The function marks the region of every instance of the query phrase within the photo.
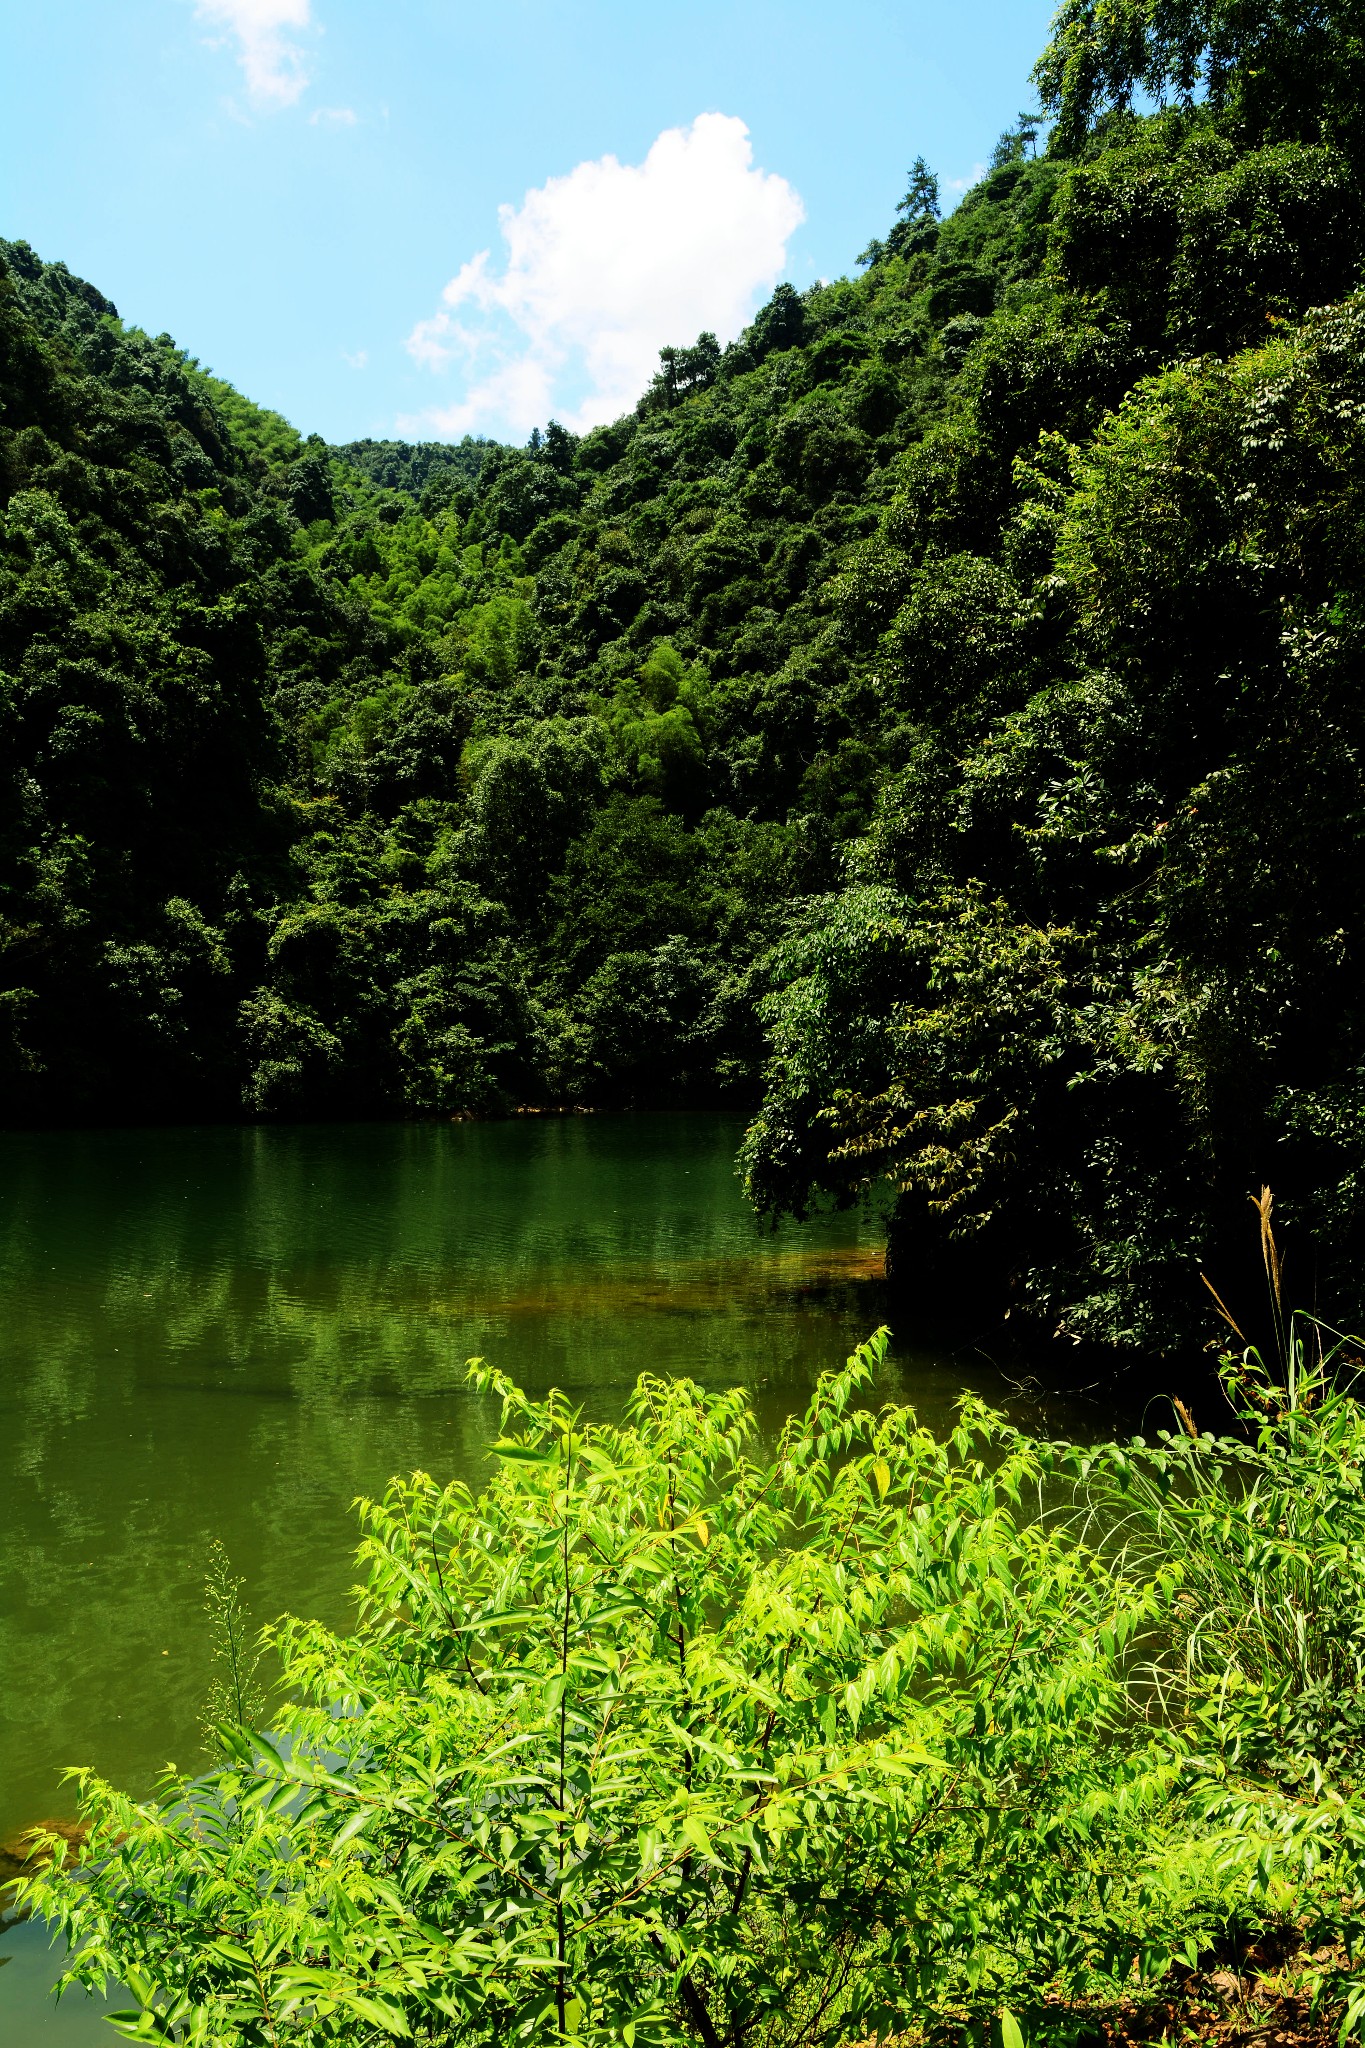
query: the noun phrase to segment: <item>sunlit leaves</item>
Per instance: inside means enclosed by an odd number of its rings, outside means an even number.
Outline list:
[[[200,2025],[218,2042],[327,2041],[530,2039],[542,2032],[656,2044],[710,2028],[796,2042],[916,2013],[986,2013],[1067,1969],[1078,1986],[1113,1967],[1111,1930],[1136,1912],[1150,1947],[1178,1909],[1155,1876],[1136,1877],[1127,1835],[1155,1827],[1181,1785],[1181,1742],[1123,1726],[1126,1663],[1162,1598],[1039,1516],[1049,1475],[1070,1455],[1026,1442],[974,1401],[942,1442],[903,1409],[865,1410],[859,1400],[884,1351],[880,1337],[829,1379],[762,1457],[745,1397],[642,1376],[620,1426],[588,1425],[558,1393],[539,1403],[487,1367],[474,1375],[503,1405],[503,1426],[482,1493],[416,1475],[361,1506],[367,1586],[353,1636],[291,1621],[276,1636],[292,1692],[271,1733],[229,1732],[226,1768],[141,1808],[87,1779],[91,1874],[42,1877],[32,1896],[73,1938],[79,1976],[120,1976],[154,2026]]]

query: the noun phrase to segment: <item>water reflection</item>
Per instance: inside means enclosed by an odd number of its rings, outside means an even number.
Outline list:
[[[291,1607],[344,1617],[354,1535],[349,1503],[399,1469],[475,1474],[493,1417],[464,1384],[465,1360],[484,1354],[537,1388],[562,1384],[599,1416],[614,1411],[641,1368],[751,1385],[773,1419],[881,1316],[877,1226],[848,1217],[761,1237],[733,1179],[736,1119],[692,1116],[539,1121],[504,1125],[34,1134],[0,1136],[0,1502],[0,1839],[37,1816],[66,1809],[55,1775],[64,1762],[89,1762],[137,1789],[168,1756],[192,1764],[205,1649],[199,1592],[204,1544],[221,1534],[263,1617]]]

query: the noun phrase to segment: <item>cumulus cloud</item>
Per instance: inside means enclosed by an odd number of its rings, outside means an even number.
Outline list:
[[[364,370],[368,365],[368,351],[363,348],[353,353],[342,349],[341,353],[343,359],[353,370]]]
[[[197,17],[235,40],[250,99],[261,109],[281,109],[299,100],[308,83],[305,55],[291,34],[311,26],[311,0],[197,0]]]
[[[455,435],[489,423],[524,432],[556,410],[578,431],[614,417],[634,402],[656,368],[660,346],[690,343],[702,329],[732,340],[785,269],[787,240],[805,217],[801,198],[783,177],[755,168],[748,129],[740,118],[706,112],[686,128],[664,130],[640,165],[624,165],[611,155],[585,163],[499,210],[506,263],[498,270],[488,249],[471,258],[446,287],[437,313],[415,326],[407,345],[417,364],[439,373],[458,362],[465,380],[464,396],[423,416],[426,428]],[[587,392],[574,407],[561,396],[570,387]]]

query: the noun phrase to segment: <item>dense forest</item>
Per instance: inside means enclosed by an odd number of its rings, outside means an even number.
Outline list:
[[[20,243],[0,243],[0,1112],[9,1120],[496,1114],[518,1106],[731,1103],[753,1113],[742,1164],[766,1213],[893,1188],[892,1263],[907,1280],[1081,1340],[1164,1344],[1189,1329],[1198,1276],[1264,1179],[1315,1256],[1322,1303],[1349,1318],[1365,1298],[1365,803],[1365,291],[1365,39],[1343,0],[1066,0],[1035,75],[1042,111],[1001,137],[987,174],[946,219],[924,162],[856,275],[800,293],[783,284],[735,343],[670,347],[633,414],[577,438],[553,422],[527,445],[322,444],[213,377],[169,338],[131,330],[100,291]]]

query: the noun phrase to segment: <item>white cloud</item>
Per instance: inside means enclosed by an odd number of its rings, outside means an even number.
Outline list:
[[[298,100],[309,83],[304,53],[290,35],[311,26],[311,0],[196,0],[196,13],[201,20],[235,38],[250,100],[257,106],[268,110],[288,107]]]
[[[368,351],[363,348],[353,353],[343,350],[341,352],[343,360],[354,370],[364,370],[368,364]]]
[[[580,429],[614,418],[637,398],[656,368],[660,346],[687,343],[708,328],[724,342],[735,336],[785,268],[787,240],[805,217],[801,198],[783,177],[753,167],[749,130],[739,118],[706,112],[685,129],[664,130],[640,165],[622,165],[613,155],[585,163],[499,210],[507,263],[499,275],[487,250],[473,257],[445,287],[440,310],[414,328],[407,345],[417,363],[439,373],[459,359],[467,380],[463,398],[427,413],[421,425],[454,435],[493,423],[516,433],[543,423],[568,385],[588,392],[574,408],[560,402],[567,424]]]
[[[987,166],[984,162],[978,162],[967,176],[944,179],[943,186],[946,191],[960,196],[976,186],[986,174]]]
[[[347,106],[335,108],[318,108],[309,115],[309,125],[333,127],[350,127],[357,124],[358,117],[355,111]]]

